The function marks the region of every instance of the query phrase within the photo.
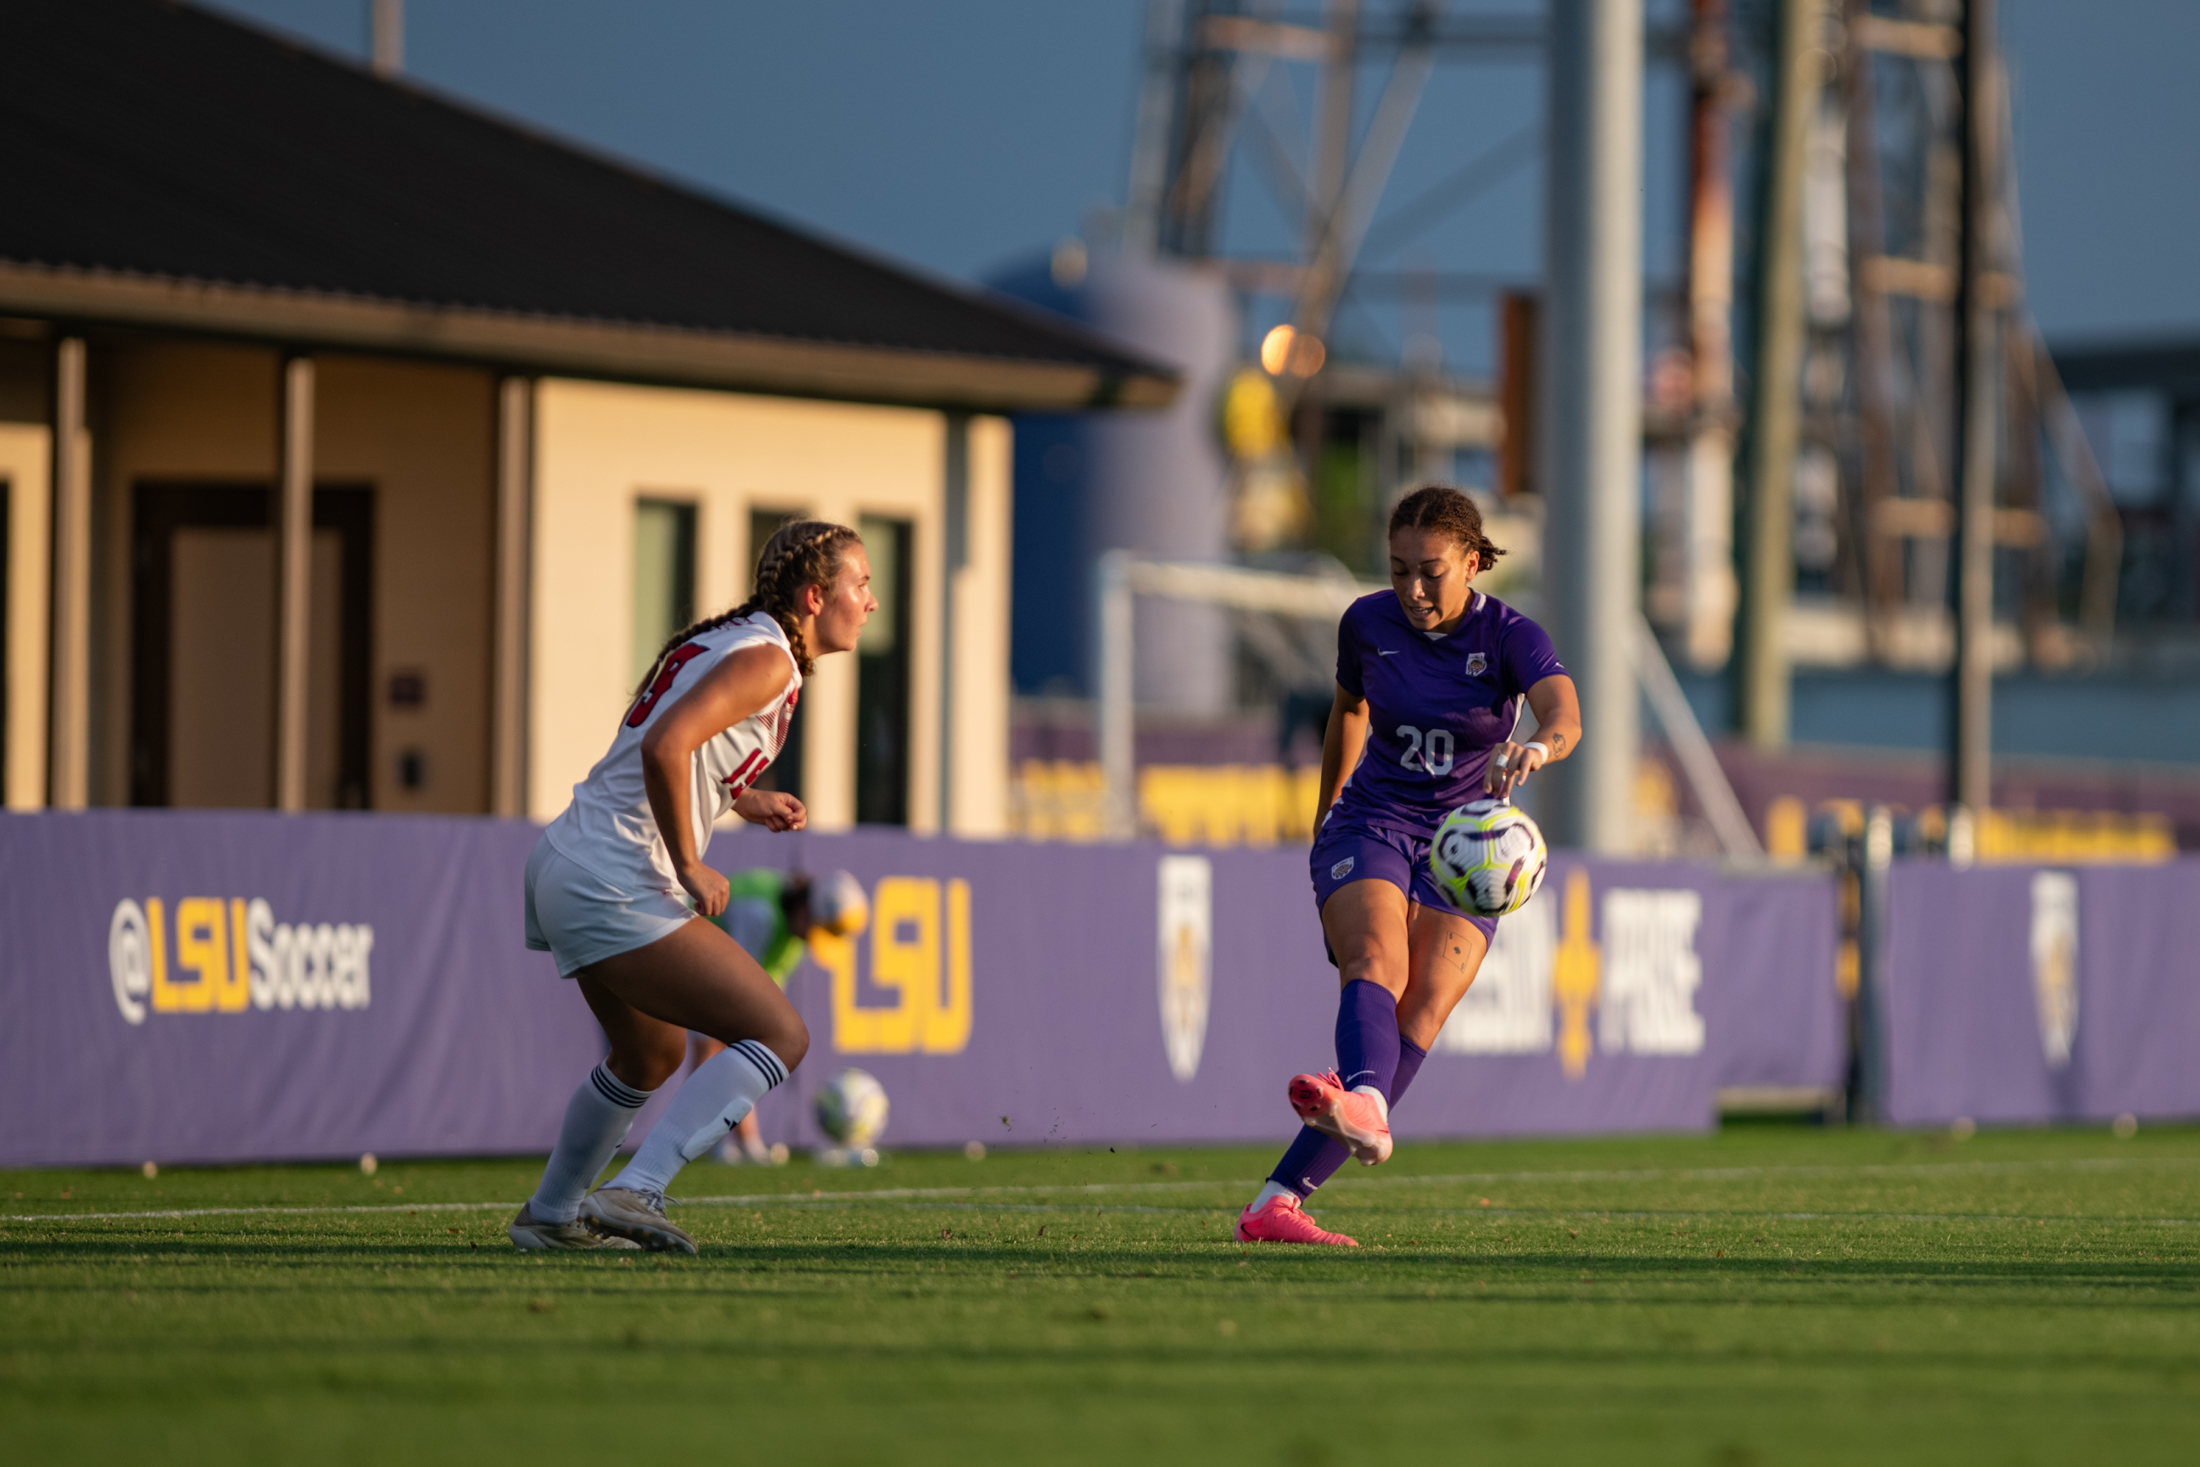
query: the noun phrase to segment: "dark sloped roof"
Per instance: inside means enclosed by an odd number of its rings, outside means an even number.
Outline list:
[[[2200,335],[2135,334],[2120,337],[2058,342],[2051,347],[2051,355],[2066,388],[2073,391],[2108,391],[2147,388],[2158,389],[2185,396],[2200,394]]]
[[[897,353],[920,377],[947,357],[1024,367],[1053,383],[1089,382],[1091,398],[1166,399],[1172,375],[1072,326],[1019,307],[919,276],[462,105],[186,6],[151,0],[10,0],[0,21],[0,261],[62,277],[81,272],[227,287],[221,300],[261,294],[339,297],[444,313],[533,317],[665,332],[857,351],[890,368]]]

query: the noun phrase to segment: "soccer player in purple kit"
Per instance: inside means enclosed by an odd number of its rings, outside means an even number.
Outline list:
[[[1326,943],[1343,985],[1336,1024],[1337,1071],[1294,1076],[1286,1092],[1303,1128],[1236,1225],[1236,1239],[1356,1246],[1354,1239],[1321,1229],[1301,1204],[1351,1156],[1370,1166],[1392,1155],[1389,1120],[1442,1026],[1475,977],[1497,923],[1455,911],[1434,885],[1427,866],[1430,839],[1449,811],[1482,795],[1506,797],[1535,770],[1570,755],[1582,737],[1577,694],[1543,630],[1527,617],[1474,589],[1471,581],[1503,552],[1486,537],[1476,504],[1458,489],[1428,485],[1409,494],[1393,509],[1388,528],[1392,591],[1364,596],[1347,609],[1339,627],[1337,686],[1324,740],[1320,790],[1322,819],[1311,854],[1313,885]],[[1523,701],[1537,718],[1536,738],[1515,743]]]

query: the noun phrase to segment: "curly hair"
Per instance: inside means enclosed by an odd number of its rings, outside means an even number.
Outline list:
[[[1466,550],[1476,553],[1479,569],[1489,569],[1506,551],[1494,544],[1484,532],[1480,510],[1469,495],[1451,486],[1428,484],[1413,491],[1400,500],[1389,517],[1387,536],[1405,529],[1429,530],[1449,534]]]
[[[759,555],[750,597],[738,606],[691,624],[668,639],[641,680],[636,696],[646,690],[665,656],[694,637],[761,610],[769,612],[786,635],[796,664],[804,678],[812,673],[814,664],[798,624],[801,590],[812,585],[829,592],[848,547],[862,544],[858,532],[847,526],[819,520],[795,520],[784,525],[768,539]]]

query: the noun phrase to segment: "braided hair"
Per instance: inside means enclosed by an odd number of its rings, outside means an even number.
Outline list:
[[[798,624],[801,590],[812,585],[828,591],[837,577],[846,548],[862,543],[857,532],[848,526],[817,520],[795,520],[784,525],[769,538],[760,552],[749,598],[736,607],[693,623],[668,639],[645,674],[636,695],[646,690],[665,656],[694,637],[761,610],[771,614],[786,635],[797,667],[806,678],[815,667]]]
[[[1471,497],[1456,488],[1431,483],[1415,490],[1399,501],[1389,517],[1387,536],[1405,529],[1431,530],[1452,535],[1463,549],[1476,555],[1479,570],[1488,570],[1505,552],[1486,536],[1479,508]]]

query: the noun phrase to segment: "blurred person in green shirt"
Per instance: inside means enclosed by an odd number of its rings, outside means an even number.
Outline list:
[[[740,945],[782,989],[801,961],[813,930],[851,937],[862,930],[868,919],[868,903],[860,883],[847,871],[835,871],[816,879],[805,873],[760,868],[730,874],[728,905],[720,916],[710,918]],[[725,1163],[783,1164],[788,1154],[784,1145],[766,1148],[754,1108],[720,1144],[715,1157]],[[695,1066],[705,1062],[725,1046],[698,1033],[692,1036]]]

